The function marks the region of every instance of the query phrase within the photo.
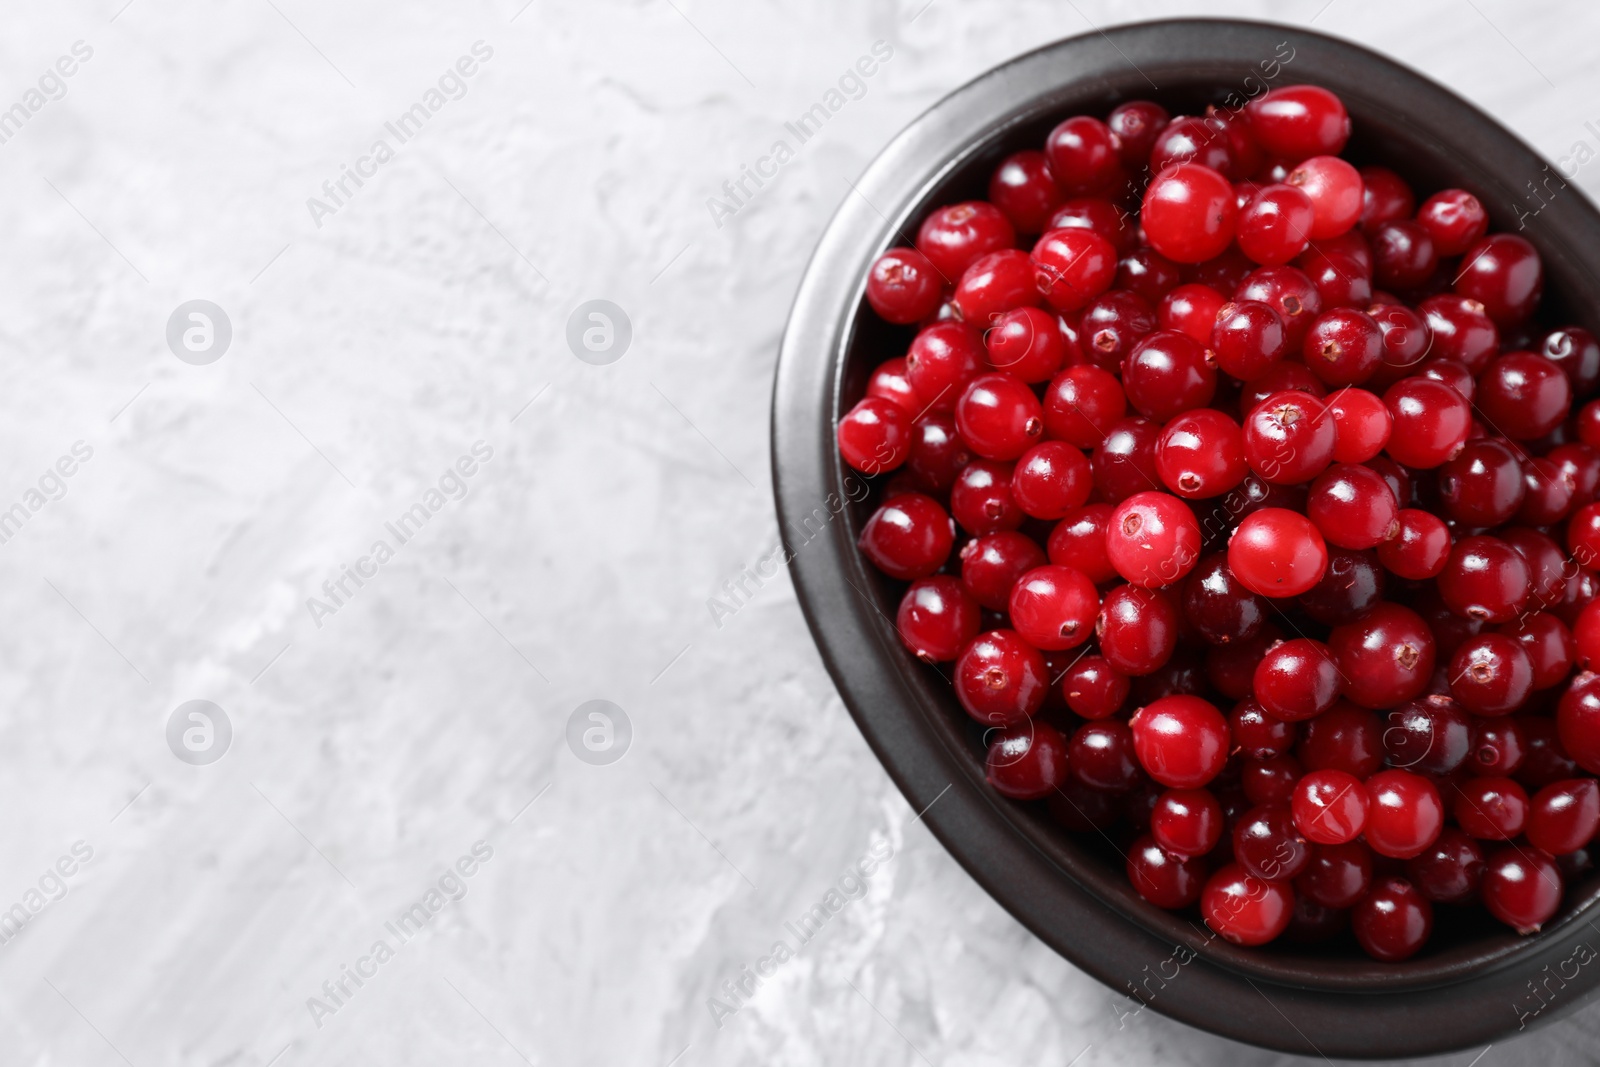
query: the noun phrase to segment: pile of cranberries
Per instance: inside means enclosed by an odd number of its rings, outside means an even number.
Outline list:
[[[1396,172],[1340,159],[1352,125],[1340,99],[1315,85],[1271,90],[1239,110],[1174,117],[1149,100],[1059,123],[1040,150],[1009,155],[993,173],[986,200],[944,205],[925,217],[913,246],[889,249],[870,267],[865,298],[882,320],[917,329],[906,351],[879,364],[836,434],[844,462],[873,478],[874,508],[858,542],[868,560],[906,587],[896,621],[903,645],[950,680],[962,708],[987,729],[987,781],[1005,797],[1044,801],[1061,825],[1110,839],[1140,895],[1163,909],[1197,908],[1214,933],[1240,945],[1337,939],[1347,930],[1377,960],[1404,960],[1429,941],[1437,906],[1481,908],[1520,933],[1534,932],[1559,909],[1565,883],[1590,867],[1600,808],[1600,552],[1600,400],[1600,342],[1582,327],[1535,325],[1544,276],[1535,247],[1514,233],[1490,234],[1483,204],[1460,188],[1417,197]]]

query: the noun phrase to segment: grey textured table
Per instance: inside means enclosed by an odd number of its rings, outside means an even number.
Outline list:
[[[1037,43],[1131,18],[1210,12],[1294,19],[1383,48],[1473,98],[1554,158],[1599,141],[1598,12],[1476,3],[1018,4],[949,0],[776,6],[659,0],[622,4],[74,0],[8,11],[0,48],[0,338],[7,374],[0,430],[0,694],[0,1063],[29,1065],[576,1064],[1263,1064],[1289,1061],[1140,1013],[1042,947],[987,898],[914,820],[849,721],[814,651],[785,577],[762,564],[775,543],[767,454],[767,405],[777,338],[809,248],[862,165],[908,118],[976,73]],[[1592,1057],[1600,1005],[1483,1054],[1481,1064],[1578,1063]],[[803,144],[786,129],[879,42],[875,70]],[[772,959],[773,945],[832,891],[848,899],[790,960]],[[592,320],[573,309],[603,298],[627,316]]]

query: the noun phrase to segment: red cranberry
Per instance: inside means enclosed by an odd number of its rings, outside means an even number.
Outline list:
[[[1113,286],[1135,292],[1153,305],[1160,303],[1170,291],[1179,285],[1181,278],[1179,267],[1152,249],[1146,247],[1137,249],[1120,259]],[[1172,328],[1162,323],[1160,328]]]
[[[1200,532],[1192,510],[1178,498],[1159,492],[1141,492],[1133,495],[1121,503],[1111,517],[1106,536],[1106,551],[1113,565],[1124,578],[1133,584],[1147,588],[1164,587],[1182,579],[1199,559]]]
[[[1373,775],[1365,783],[1370,803],[1365,835],[1369,846],[1380,855],[1401,859],[1408,859],[1419,854],[1436,840],[1443,826],[1444,810],[1437,788],[1428,779],[1404,770],[1385,770]]]
[[[1453,285],[1455,293],[1482,303],[1486,315],[1501,328],[1516,325],[1530,316],[1542,293],[1543,271],[1539,255],[1531,243],[1518,235],[1502,233],[1483,238],[1463,253],[1463,266]]]
[[[1246,640],[1259,632],[1266,618],[1267,606],[1261,598],[1237,581],[1229,568],[1226,553],[1215,553],[1201,560],[1185,581],[1183,593],[1183,610],[1187,621],[1208,643],[1217,645]]]
[[[1432,901],[1440,903],[1463,903],[1472,899],[1477,891],[1485,866],[1483,848],[1470,836],[1457,828],[1446,826],[1434,843],[1406,862],[1406,874],[1422,895]]]
[[[1600,774],[1600,675],[1590,672],[1585,672],[1577,676],[1558,704],[1557,723],[1561,745],[1575,762],[1591,774]]]
[[[1352,910],[1351,925],[1356,938],[1368,955],[1385,962],[1396,962],[1409,958],[1421,949],[1431,935],[1433,920],[1431,903],[1408,880],[1390,877],[1378,880],[1371,892]]]
[[[1477,721],[1474,725],[1472,755],[1465,768],[1475,775],[1487,777],[1506,777],[1515,774],[1525,760],[1527,745],[1524,722],[1530,721],[1516,715]]]
[[[1204,284],[1190,283],[1173,288],[1163,296],[1158,311],[1159,329],[1180,332],[1203,344],[1211,341],[1216,320],[1227,299],[1215,289]]]
[[[1535,691],[1547,690],[1561,683],[1570,672],[1576,661],[1583,670],[1593,669],[1591,663],[1578,660],[1579,648],[1572,633],[1560,619],[1546,612],[1535,612],[1519,617],[1517,621],[1502,628],[1502,632],[1516,640],[1528,656],[1533,672],[1533,687]],[[1580,628],[1586,614],[1591,621],[1588,631],[1590,648],[1595,648],[1600,642],[1600,608],[1592,612],[1587,608],[1579,618]],[[1600,665],[1600,657],[1592,661]]]
[[[1012,492],[1015,500],[1025,513],[1035,518],[1050,520],[1059,519],[1086,503],[1092,487],[1092,474],[1089,460],[1075,447],[1062,441],[1045,441],[1030,448],[1018,461],[1012,474]]]
[[[1378,605],[1365,618],[1334,628],[1327,641],[1340,670],[1343,694],[1351,701],[1366,708],[1393,708],[1419,696],[1426,690],[1436,662],[1434,633],[1417,613],[1398,604],[1387,602]]]
[[[1574,486],[1562,476],[1561,468],[1547,457],[1531,457],[1522,463],[1525,491],[1523,503],[1514,517],[1516,522],[1531,526],[1553,525],[1568,517],[1573,505]]]
[[[1140,779],[1141,773],[1135,756],[1133,736],[1127,723],[1114,719],[1084,723],[1074,733],[1069,744],[1069,765],[1072,774],[1084,783],[1110,792],[1123,793],[1133,788]]]
[[[1337,435],[1334,421],[1321,401],[1309,394],[1293,391],[1282,391],[1267,396],[1246,418],[1243,425],[1245,455],[1252,469],[1270,483],[1292,485],[1308,482],[1323,471],[1332,460]]]
[[[1382,339],[1380,355],[1383,365],[1379,373],[1412,366],[1427,357],[1432,347],[1432,333],[1427,320],[1415,310],[1398,304],[1381,305],[1375,304],[1366,309],[1379,327]]]
[[[1430,469],[1439,466],[1457,453],[1466,441],[1471,421],[1470,408],[1465,398],[1449,386],[1423,378],[1409,378],[1394,385],[1385,393],[1384,400],[1392,419],[1392,430],[1386,451],[1396,461],[1411,468]]]
[[[1102,654],[1117,669],[1127,675],[1140,676],[1154,672],[1167,662],[1176,646],[1179,614],[1171,598],[1163,591],[1126,585],[1116,587],[1104,596],[1096,630]]]
[[[1271,645],[1282,638],[1282,632],[1271,623],[1266,623],[1254,637],[1231,643],[1212,647],[1206,654],[1206,675],[1213,687],[1229,699],[1240,700],[1250,695],[1255,667]]]
[[[1127,876],[1141,896],[1156,906],[1169,909],[1185,908],[1198,900],[1205,882],[1206,870],[1204,859],[1197,857],[1183,858],[1162,848],[1151,836],[1145,835],[1136,840],[1130,848],[1126,866]]]
[[[1099,608],[1099,598],[1092,581],[1074,568],[1048,564],[1023,574],[1012,588],[1009,599],[1009,612],[1013,625],[1022,638],[1040,650],[1057,651],[1076,647],[1090,638]]]
[[[1138,761],[1150,776],[1163,785],[1174,788],[1197,788],[1205,785],[1220,771],[1227,757],[1228,747],[1227,723],[1215,706],[1198,697],[1178,695],[1162,698],[1138,710],[1130,721]]]
[[[1309,235],[1315,241],[1344,234],[1359,220],[1362,207],[1362,184],[1359,174],[1352,165],[1333,155],[1318,155],[1305,160],[1284,180],[1291,186],[1298,188],[1306,194],[1312,204],[1313,220]]]
[[[1068,761],[1067,739],[1055,728],[1045,723],[1030,720],[997,733],[990,741],[986,759],[986,779],[1001,795],[1020,800],[1038,799],[1053,794],[1067,777]]]
[[[1501,539],[1481,535],[1466,537],[1456,543],[1444,568],[1437,578],[1437,588],[1446,605],[1456,614],[1465,618],[1497,623],[1511,621],[1527,603],[1530,593],[1530,573],[1526,561],[1514,548]]]
[[[1429,696],[1403,705],[1388,712],[1382,740],[1387,763],[1392,767],[1441,778],[1452,774],[1467,761],[1473,746],[1473,725],[1454,701],[1445,696]]]
[[[1533,690],[1533,674],[1531,662],[1520,644],[1514,638],[1496,633],[1486,633],[1470,639],[1460,646],[1451,660],[1448,672],[1451,694],[1468,711],[1481,716],[1505,715],[1520,709]]]
[[[1406,181],[1393,171],[1383,167],[1368,165],[1358,169],[1363,182],[1363,205],[1361,225],[1364,230],[1374,231],[1386,223],[1411,218],[1415,207],[1415,196]]]
[[[897,613],[897,630],[904,645],[920,659],[932,663],[953,661],[962,649],[978,633],[979,619],[978,605],[966,592],[961,582],[952,576],[936,575],[914,581],[903,597]]]
[[[1570,412],[1572,393],[1568,377],[1555,364],[1542,356],[1526,351],[1509,353],[1493,361],[1478,380],[1477,407],[1485,421],[1496,431],[1514,440],[1524,441],[1542,437],[1556,427]]]
[[[1117,256],[1114,246],[1098,234],[1082,228],[1073,227],[1052,230],[1044,234],[1035,245],[1031,253],[1037,289],[1058,312],[1077,311],[1109,288],[1115,276]]]
[[[1314,522],[1327,542],[1349,550],[1371,548],[1396,536],[1399,532],[1397,503],[1388,485],[1378,473],[1364,466],[1349,464],[1336,464],[1324,472],[1313,482],[1307,504],[1308,517]]]
[[[1293,755],[1281,754],[1263,759],[1242,761],[1238,767],[1239,784],[1249,802],[1254,805],[1287,804],[1292,800],[1295,785],[1304,773],[1304,768]]]
[[[906,359],[907,377],[921,406],[936,411],[952,411],[966,383],[982,372],[984,365],[984,349],[981,335],[969,325],[953,320],[933,324],[920,331],[910,346]]]
[[[1141,219],[1148,241],[1160,254],[1178,263],[1199,263],[1219,255],[1233,240],[1236,211],[1232,189],[1226,178],[1214,169],[1194,163],[1177,163],[1161,171],[1144,193]]]
[[[1480,894],[1484,904],[1495,917],[1521,934],[1534,933],[1553,916],[1560,904],[1563,888],[1561,874],[1550,856],[1542,851],[1513,845],[1504,848],[1488,856],[1480,885]]]
[[[1104,441],[1090,459],[1096,487],[1101,497],[1113,504],[1160,484],[1155,461],[1155,453],[1161,429],[1159,424],[1143,417],[1130,417],[1113,424],[1108,430]]]
[[[1574,852],[1588,844],[1600,828],[1600,784],[1591,778],[1574,778],[1553,782],[1539,790],[1530,803],[1525,830],[1528,842],[1535,847],[1556,856]]]
[[[1201,895],[1201,910],[1207,925],[1225,939],[1238,945],[1255,946],[1272,941],[1287,927],[1294,911],[1294,894],[1286,883],[1262,880],[1250,874],[1239,864],[1231,863],[1216,871],[1206,883]]]
[[[1050,562],[1076,568],[1097,584],[1108,582],[1117,576],[1106,551],[1105,534],[1114,510],[1110,504],[1089,504],[1068,514],[1053,529],[1046,544]]]
[[[1263,149],[1272,156],[1290,160],[1300,160],[1314,155],[1339,153],[1350,136],[1350,119],[1341,101],[1333,92],[1312,85],[1294,85],[1274,89],[1247,105],[1251,128]]]
[[[1380,225],[1373,233],[1374,281],[1388,289],[1402,291],[1414,289],[1422,285],[1434,274],[1439,262],[1439,255],[1430,234],[1420,223],[1401,220]]]
[[[1373,875],[1372,853],[1365,844],[1357,840],[1342,844],[1317,844],[1312,847],[1310,860],[1306,868],[1295,880],[1294,887],[1298,897],[1332,909],[1349,908],[1363,898],[1369,890]]]
[[[1461,363],[1475,374],[1481,371],[1499,350],[1498,329],[1485,313],[1481,304],[1474,300],[1450,294],[1439,294],[1423,300],[1418,309],[1425,317],[1431,341],[1429,353],[1432,357]]]
[[[1460,255],[1487,233],[1489,220],[1487,213],[1476,197],[1461,189],[1448,189],[1429,197],[1417,211],[1417,222],[1428,232],[1440,255],[1449,256]]]
[[[880,317],[894,324],[911,324],[927,318],[937,310],[941,299],[942,278],[936,268],[919,252],[913,249],[893,248],[882,254],[869,271],[866,289],[867,300]]]
[[[1240,484],[1248,470],[1244,455],[1242,432],[1238,424],[1221,412],[1206,407],[1181,414],[1166,424],[1157,443],[1156,466],[1162,480],[1173,492],[1188,500],[1217,496]]]
[[[1308,773],[1296,785],[1293,798],[1293,816],[1296,827],[1308,839],[1319,844],[1334,845],[1351,841],[1362,832],[1367,819],[1369,799],[1361,781],[1353,775],[1339,770],[1328,769]]]
[[[954,535],[949,516],[934,499],[919,493],[905,493],[886,501],[869,519],[863,528],[859,543],[861,550],[879,569],[891,577],[907,581],[931,575],[943,565],[953,545]]]
[[[1365,615],[1382,600],[1386,584],[1383,571],[1373,553],[1334,547],[1329,550],[1329,563],[1323,578],[1297,601],[1300,608],[1314,620],[1328,626],[1335,626],[1353,621]]]
[[[979,634],[962,652],[956,661],[954,685],[958,700],[974,719],[986,725],[1010,726],[1032,716],[1042,705],[1049,687],[1044,660],[1038,650],[1029,645],[1014,631],[1001,629]]]
[[[1084,308],[1079,319],[1080,343],[1086,359],[1107,370],[1119,369],[1137,342],[1156,329],[1157,321],[1155,312],[1144,298],[1128,290],[1111,289],[1097,297]]]
[[[984,374],[969,382],[956,406],[955,417],[962,436],[973,450],[985,458],[996,460],[1014,460],[1042,437],[1044,429],[1042,408],[1033,393],[1023,382],[1007,374]]]
[[[1003,212],[1017,233],[1033,234],[1042,232],[1046,222],[1062,198],[1044,153],[1036,151],[1022,151],[1007,157],[994,172],[988,187],[988,200]]]
[[[1265,508],[1249,515],[1240,524],[1229,541],[1228,556],[1230,568],[1243,586],[1265,597],[1292,597],[1305,593],[1320,581],[1327,566],[1328,554],[1321,535],[1307,517],[1282,508]]]
[[[1085,655],[1077,659],[1063,674],[1061,684],[1064,699],[1071,710],[1082,718],[1093,720],[1108,718],[1120,710],[1127,699],[1130,688],[1129,678],[1110,664],[1103,656]]]
[[[866,393],[867,397],[880,397],[891,401],[905,410],[908,416],[914,417],[922,411],[922,404],[917,398],[908,376],[906,361],[902,356],[884,361],[875,368],[867,384]]]
[[[1023,574],[1046,564],[1045,555],[1031,538],[1014,531],[997,531],[976,537],[961,549],[963,589],[980,605],[993,611],[1006,611],[1009,605],[1012,587]]]
[[[1298,731],[1294,724],[1283,722],[1267,714],[1255,700],[1241,700],[1229,714],[1230,732],[1238,753],[1250,759],[1259,761],[1285,754],[1294,742]]]
[[[1040,304],[1040,295],[1035,286],[1035,268],[1028,254],[1018,249],[1005,249],[984,255],[973,262],[959,279],[952,299],[963,320],[981,328],[988,328],[1007,312],[1016,308]]]
[[[840,420],[837,436],[841,456],[854,469],[872,475],[896,469],[904,462],[909,451],[911,434],[910,417],[898,403],[879,397],[869,396],[864,398]]]
[[[1509,778],[1477,777],[1458,784],[1452,808],[1455,821],[1464,831],[1481,840],[1508,840],[1520,834],[1527,820],[1529,800],[1522,787]]]
[[[1537,349],[1540,354],[1561,368],[1568,378],[1574,396],[1587,395],[1600,383],[1600,343],[1590,331],[1578,326],[1566,326],[1546,334]]]
[[[1312,322],[1322,311],[1322,301],[1318,289],[1305,273],[1291,266],[1261,268],[1249,274],[1235,289],[1233,298],[1238,301],[1258,301],[1268,304],[1279,316],[1284,326],[1289,351],[1298,351]]]
[[[1117,137],[1105,123],[1088,116],[1074,116],[1057,125],[1046,138],[1045,153],[1058,186],[1067,195],[1081,195],[1101,191],[1114,184],[1121,174]]]
[[[1150,830],[1155,841],[1169,853],[1179,856],[1202,856],[1210,852],[1217,844],[1224,828],[1223,810],[1215,795],[1204,789],[1168,789],[1159,796],[1152,812]]]
[[[1268,713],[1285,722],[1296,722],[1315,717],[1332,707],[1338,695],[1340,681],[1337,668],[1326,646],[1312,639],[1298,638],[1277,645],[1270,649],[1256,668],[1253,685],[1256,698]]]
[[[1195,116],[1178,116],[1170,121],[1160,132],[1154,142],[1149,160],[1150,173],[1159,174],[1168,167],[1181,163],[1206,167],[1227,176],[1233,172],[1233,160],[1229,141],[1203,119]]]
[[[1208,351],[1202,344],[1183,334],[1165,330],[1152,333],[1140,340],[1125,360],[1122,370],[1123,386],[1129,403],[1142,414],[1163,423],[1183,412],[1208,405],[1214,396],[1217,382],[1215,369],[1208,359]]]
[[[1414,509],[1403,509],[1397,515],[1399,527],[1396,537],[1378,546],[1378,557],[1384,566],[1399,577],[1415,580],[1432,578],[1442,571],[1448,559],[1451,545],[1450,534],[1444,522],[1430,513]]]
[[[1250,874],[1263,880],[1287,881],[1300,874],[1306,867],[1310,858],[1310,845],[1297,827],[1287,803],[1257,805],[1248,811],[1233,828],[1232,843],[1235,860]]]
[[[1335,445],[1333,459],[1340,463],[1364,463],[1376,457],[1387,443],[1391,429],[1391,417],[1382,400],[1373,393],[1361,389],[1344,388],[1328,397],[1325,405],[1335,425]]]
[[[1268,305],[1257,301],[1241,301],[1224,304],[1218,310],[1215,323],[1209,338],[1212,353],[1218,366],[1228,374],[1242,381],[1252,381],[1262,377],[1282,360],[1287,350],[1286,334],[1277,313]]]
[[[1004,313],[984,335],[988,367],[993,370],[1009,373],[1026,382],[1033,383],[1047,380],[1059,370],[1066,358],[1066,342],[1054,316],[1037,307],[1019,307]]]
[[[972,461],[960,470],[951,489],[950,502],[952,516],[963,529],[975,535],[1015,529],[1024,521],[1025,515],[1016,503],[1011,490],[1013,464],[981,459]]]
[[[1253,261],[1264,266],[1276,266],[1288,263],[1306,248],[1314,220],[1312,200],[1303,190],[1287,184],[1274,184],[1262,188],[1240,209],[1236,226],[1236,238],[1240,249]]]
[[[1126,399],[1121,385],[1111,373],[1093,365],[1080,365],[1067,368],[1054,378],[1045,392],[1043,408],[1046,433],[1051,437],[1063,440],[1081,449],[1097,448],[1104,440],[1109,429],[1123,418],[1126,412]]]
[[[1486,527],[1500,525],[1511,519],[1522,505],[1526,495],[1526,486],[1522,467],[1515,453],[1505,445],[1493,440],[1470,440],[1458,454],[1440,467],[1438,475],[1441,501],[1450,517],[1470,526]]]
[[[1170,118],[1167,110],[1159,104],[1150,101],[1139,100],[1126,102],[1113,109],[1105,123],[1116,136],[1119,155],[1125,167],[1137,170],[1147,162],[1154,142]]]
[[[953,415],[947,412],[929,411],[912,425],[907,468],[923,486],[936,495],[943,495],[951,490],[962,469],[974,459],[959,436]]]
[[[1014,247],[1016,234],[1004,213],[992,204],[982,201],[967,201],[935,209],[921,225],[916,244],[918,250],[928,259],[943,278],[953,284],[975,260],[988,253]]]

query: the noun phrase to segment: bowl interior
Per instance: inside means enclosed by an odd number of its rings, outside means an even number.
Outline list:
[[[1475,908],[1437,907],[1435,934],[1421,956],[1399,964],[1375,964],[1349,938],[1309,948],[1279,943],[1248,951],[1205,936],[1197,912],[1165,912],[1144,902],[1127,882],[1117,843],[1102,835],[1071,833],[1055,825],[1042,803],[1015,803],[994,796],[995,809],[1061,871],[1156,936],[1178,943],[1194,943],[1199,930],[1207,957],[1229,969],[1287,985],[1348,991],[1428,987],[1445,984],[1502,962],[1539,939],[1559,936],[1600,894],[1600,873],[1571,882],[1562,910],[1539,936],[1519,938]],[[1343,156],[1357,164],[1382,164],[1404,176],[1421,199],[1445,187],[1467,188],[1489,207],[1494,231],[1520,232],[1538,246],[1546,263],[1546,288],[1538,319],[1546,327],[1575,323],[1596,331],[1596,280],[1569,243],[1584,236],[1528,216],[1519,231],[1519,213],[1539,206],[1522,183],[1543,181],[1549,173],[1527,149],[1520,160],[1466,155],[1392,92],[1393,85],[1374,84],[1360,67],[1299,69],[1290,61],[1271,85],[1316,82],[1340,94],[1352,116],[1354,134]],[[1001,158],[1017,149],[1040,148],[1051,127],[1073,113],[1101,116],[1128,99],[1154,99],[1174,114],[1199,114],[1209,104],[1230,108],[1249,91],[1237,58],[1199,59],[1176,50],[1169,56],[1139,54],[1138,66],[1080,81],[1066,68],[1053,84],[1018,85],[1016,107],[1006,118],[954,144],[906,203],[873,205],[887,222],[872,255],[908,241],[929,211],[954,201],[984,198],[989,175]],[[891,621],[904,587],[857,560],[855,581],[872,603],[879,653],[893,657],[926,729],[959,758],[972,779],[982,786],[983,731],[961,711],[948,681],[949,668],[920,665],[896,641]],[[830,426],[861,397],[872,369],[886,357],[903,354],[915,331],[878,320],[864,302],[864,280],[856,285],[856,313],[842,334]],[[1600,230],[1600,221],[1575,187],[1556,194],[1580,203],[1563,205],[1563,218],[1579,211],[1589,240]],[[843,513],[851,545],[874,506],[876,496],[852,502]],[[1459,108],[1454,121],[1497,126],[1466,103],[1443,94]],[[833,459],[835,485],[854,477]],[[1420,80],[1387,60],[1366,55],[1408,79]]]

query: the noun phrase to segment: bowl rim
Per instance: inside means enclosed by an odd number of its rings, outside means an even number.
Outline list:
[[[939,185],[1015,131],[1090,94],[1127,98],[1126,86],[1170,75],[1186,83],[1239,74],[1283,42],[1294,50],[1283,85],[1303,80],[1329,86],[1367,115],[1379,113],[1418,142],[1459,160],[1461,184],[1481,195],[1500,229],[1521,190],[1515,181],[1548,166],[1533,150],[1475,106],[1410,68],[1361,46],[1296,26],[1243,20],[1184,18],[1115,26],[1055,42],[1001,64],[946,96],[905,127],[851,185],[806,267],[781,344],[772,411],[772,471],[785,553],[801,608],[841,696],[881,763],[934,834],[990,895],[1047,944],[1113,988],[1134,990],[1137,1003],[1233,1038],[1292,1052],[1354,1056],[1418,1055],[1477,1044],[1527,1020],[1518,1010],[1529,976],[1571,959],[1591,926],[1595,892],[1531,938],[1512,938],[1449,962],[1348,966],[1333,974],[1227,944],[1159,909],[1113,904],[1095,870],[1064,858],[1047,833],[987,787],[970,752],[929,726],[934,699],[926,673],[898,647],[891,623],[869,593],[874,580],[855,548],[851,479],[832,447],[846,359],[859,320],[866,264],[887,245],[896,243]],[[1578,188],[1544,206],[1533,240],[1546,260],[1547,276],[1600,288],[1600,218]],[[1131,980],[1149,972],[1128,960],[1164,961],[1184,956],[1181,981],[1166,982],[1146,1000]],[[1598,967],[1564,982],[1560,1003],[1532,1014],[1540,1022],[1573,1005],[1600,980]],[[1064,929],[1062,913],[1106,919]],[[1262,986],[1272,989],[1272,1013],[1261,1013]],[[1353,1007],[1372,1025],[1350,1026]]]

